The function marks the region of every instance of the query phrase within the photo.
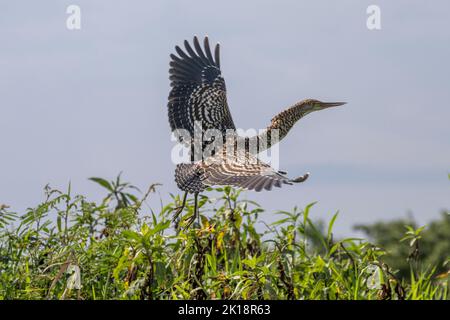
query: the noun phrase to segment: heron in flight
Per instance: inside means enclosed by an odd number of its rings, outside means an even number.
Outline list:
[[[225,81],[221,74],[220,61],[220,47],[218,43],[212,52],[207,36],[203,39],[203,48],[195,35],[192,46],[186,39],[184,43],[185,51],[178,46],[174,47],[178,55],[171,54],[169,75],[171,89],[168,100],[168,116],[172,132],[185,131],[189,138],[179,138],[184,145],[191,148],[191,162],[177,164],[175,171],[175,181],[184,194],[181,206],[176,208],[174,219],[180,214],[185,206],[188,193],[194,194],[194,213],[187,222],[186,228],[192,224],[198,215],[198,195],[210,186],[219,185],[228,185],[256,191],[271,190],[273,186],[280,187],[284,184],[291,184],[305,181],[309,177],[308,173],[300,177],[292,179],[286,176],[286,172],[276,171],[270,166],[257,158],[257,154],[267,149],[285,137],[289,131],[299,119],[312,112],[346,104],[342,102],[323,102],[313,99],[302,100],[273,117],[268,127],[258,135],[251,137],[240,137],[237,133],[227,102]],[[243,142],[244,148],[237,148],[231,152],[224,145],[206,158],[194,159],[195,130],[199,127],[202,132],[212,129],[221,134],[224,144],[228,146],[231,138],[231,145],[236,146],[239,142]],[[202,152],[207,148],[211,141],[200,141],[200,148]],[[258,148],[249,148],[255,142]],[[277,139],[273,138],[273,132],[277,132]]]

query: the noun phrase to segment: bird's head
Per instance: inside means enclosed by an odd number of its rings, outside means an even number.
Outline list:
[[[308,99],[300,102],[299,105],[302,112],[305,115],[312,112],[321,110],[332,107],[340,106],[346,104],[346,102],[323,102],[318,100],[312,99]]]

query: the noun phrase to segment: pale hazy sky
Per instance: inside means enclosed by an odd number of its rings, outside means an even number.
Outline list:
[[[311,216],[328,220],[335,211],[341,210],[336,226],[338,233],[349,233],[352,224],[402,217],[409,211],[422,223],[438,216],[441,209],[450,208],[450,183],[447,178],[450,167],[450,2],[446,1],[188,1],[109,1],[104,0],[38,1],[1,0],[0,9],[0,201],[20,211],[43,200],[42,187],[48,183],[63,190],[71,180],[74,190],[97,200],[104,192],[86,179],[92,175],[113,179],[121,170],[125,179],[144,189],[152,182],[164,183],[150,203],[157,210],[160,196],[166,202],[169,192],[177,192],[170,155],[172,145],[167,117],[168,61],[174,46],[196,34],[200,36],[208,34],[212,42],[220,42],[222,67],[227,84],[229,105],[237,126],[243,128],[263,128],[278,111],[303,98],[315,98],[326,101],[348,101],[344,107],[315,113],[300,121],[281,144],[281,167],[294,176],[310,171],[312,175],[307,182],[266,193],[246,192],[247,197],[258,201],[269,211],[280,209],[286,210],[315,201],[319,201]],[[82,29],[70,32],[66,27],[66,7],[71,4],[79,5],[82,13]],[[366,7],[375,3],[381,7],[381,30],[369,31],[366,27]],[[271,222],[274,215],[267,213],[264,218]]]

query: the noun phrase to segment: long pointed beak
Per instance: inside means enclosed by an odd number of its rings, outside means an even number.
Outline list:
[[[321,107],[326,108],[340,106],[346,104],[346,102],[322,102],[321,105]]]

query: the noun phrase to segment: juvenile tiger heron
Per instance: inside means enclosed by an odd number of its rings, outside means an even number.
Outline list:
[[[236,134],[232,139],[243,139],[246,147],[235,152],[227,152],[224,147],[205,159],[178,164],[175,171],[175,180],[179,188],[185,192],[183,197],[182,204],[175,210],[174,221],[182,211],[185,206],[188,193],[194,194],[194,213],[187,223],[186,227],[190,226],[195,220],[198,214],[198,195],[208,187],[215,185],[229,185],[257,191],[266,190],[271,190],[273,186],[279,187],[283,184],[291,184],[305,181],[309,174],[293,179],[287,177],[285,172],[275,170],[257,158],[257,153],[269,148],[275,143],[283,139],[298,120],[312,112],[345,104],[345,102],[323,102],[313,99],[306,99],[295,104],[273,117],[268,127],[259,135],[249,138],[240,137]],[[189,134],[191,139],[183,140],[184,144],[192,147],[194,143],[194,133],[196,125],[200,124],[201,130],[216,129],[225,137],[227,132],[235,132],[236,128],[227,103],[225,81],[221,74],[219,44],[214,47],[214,55],[209,44],[208,37],[204,37],[203,48],[195,35],[192,46],[188,41],[184,41],[185,50],[175,47],[178,56],[171,54],[169,77],[171,87],[168,104],[168,115],[172,132],[183,130]],[[247,147],[254,141],[258,144],[257,152]],[[277,130],[278,140],[271,139],[271,133]],[[202,142],[202,150],[208,145]]]

